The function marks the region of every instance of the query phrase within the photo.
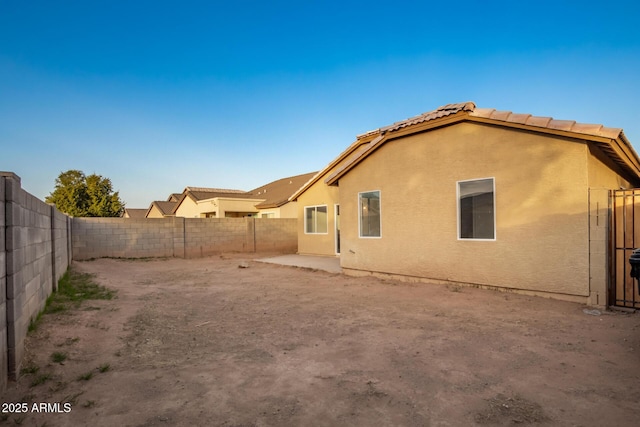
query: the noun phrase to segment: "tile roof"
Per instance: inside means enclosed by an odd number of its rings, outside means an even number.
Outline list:
[[[569,120],[556,120],[550,117],[546,117],[534,116],[530,114],[516,114],[509,111],[499,111],[494,109],[482,108],[475,108],[468,114],[473,117],[483,118],[536,127],[571,132],[581,134],[597,136],[614,139],[620,136],[622,129],[606,127],[600,124],[589,124],[579,123]]]
[[[289,201],[289,197],[314,176],[315,176],[317,172],[308,173],[279,179],[249,191],[255,196],[266,200],[256,205],[257,208],[262,209],[279,207],[285,204]]]
[[[331,185],[335,184],[338,178],[387,141],[411,132],[410,128],[417,126],[416,131],[423,131],[429,128],[421,125],[433,122],[434,127],[455,123],[461,121],[474,121],[561,135],[569,137],[590,140],[617,164],[637,179],[640,175],[640,159],[620,128],[611,128],[598,124],[586,124],[568,120],[557,120],[550,117],[543,117],[485,108],[477,108],[473,101],[446,105],[436,109],[358,136],[356,141],[332,163],[332,172],[327,167],[323,171],[323,176],[328,175],[324,182]],[[311,183],[296,193],[297,198]]]
[[[410,126],[463,112],[467,112],[469,116],[536,127],[604,137],[613,139],[618,137],[622,129],[618,128],[609,128],[599,124],[585,124],[574,121],[566,120],[556,120],[550,117],[543,117],[526,114],[513,113],[510,111],[500,111],[495,109],[485,108],[477,108],[474,102],[463,102],[465,103],[447,104],[436,109],[402,121],[397,122],[391,125],[378,129],[381,133],[396,131]]]
[[[170,195],[167,202],[154,202],[158,209],[165,206],[169,203],[174,203],[171,213],[175,213],[179,206],[187,197],[191,199],[195,202],[217,198],[231,198],[256,199],[256,208],[261,209],[278,207],[288,202],[289,196],[303,185],[307,181],[317,173],[313,172],[280,179],[261,186],[249,191],[230,189],[186,186],[182,193],[174,193]]]
[[[455,114],[461,111],[473,111],[476,105],[472,102],[466,102],[464,103],[448,104],[432,111],[424,113],[414,117],[401,121],[380,129],[381,132],[389,132],[398,130],[410,126],[428,121],[429,121]]]

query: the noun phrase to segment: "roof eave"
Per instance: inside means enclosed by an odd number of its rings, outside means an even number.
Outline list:
[[[535,132],[592,142],[598,146],[607,156],[624,170],[628,172],[638,180],[640,179],[640,159],[621,129],[615,134],[616,129],[609,128],[610,134],[597,135],[569,130],[555,129],[552,128],[514,122],[505,121],[482,117],[470,116],[466,120],[482,123],[485,123],[505,127],[515,128]]]
[[[342,161],[354,151],[363,144],[368,142],[376,135],[378,131],[371,131],[358,137],[350,146],[331,162],[324,168],[315,175],[288,198],[287,202],[295,201],[309,188],[324,176],[334,167]]]
[[[379,135],[380,141],[375,142],[364,152],[325,179],[327,185],[338,185],[339,179],[386,142],[392,140],[465,121],[470,121],[523,130],[554,135],[579,140],[591,141],[606,149],[602,150],[617,164],[637,179],[640,179],[640,159],[621,129],[616,138],[572,131],[532,125],[471,115],[465,111],[451,115],[386,132],[382,128]]]
[[[326,185],[338,185],[338,180],[359,163],[385,143],[391,140],[400,138],[414,134],[423,132],[437,128],[447,126],[467,119],[468,115],[466,111],[460,111],[460,112],[435,119],[399,128],[395,130],[386,131],[381,129],[376,141],[371,142],[371,146],[348,164],[344,165],[344,167],[336,171],[325,180]]]

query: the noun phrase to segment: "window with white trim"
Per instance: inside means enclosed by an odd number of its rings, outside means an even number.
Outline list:
[[[381,237],[381,203],[380,190],[372,191],[359,193],[359,237]]]
[[[495,240],[495,185],[494,178],[481,179],[464,181],[457,182],[458,204],[458,239],[483,240]]]
[[[305,217],[304,215],[305,223],[305,234],[327,234],[328,230],[328,226],[327,205],[321,205],[319,206],[309,206],[305,207]]]

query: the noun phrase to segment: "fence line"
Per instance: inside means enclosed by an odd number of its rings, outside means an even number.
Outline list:
[[[0,390],[5,390],[8,379],[16,379],[24,352],[24,343],[30,323],[44,307],[47,298],[56,287],[58,280],[66,271],[71,261],[71,218],[22,189],[20,177],[11,172],[0,172]]]
[[[227,252],[272,252],[293,253],[297,252],[297,219],[251,218],[146,218],[142,219],[124,218],[72,218],[72,237],[73,259],[80,260],[104,257],[138,258],[145,257],[166,257],[195,258]]]
[[[24,354],[24,342],[31,322],[44,307],[48,296],[56,289],[58,281],[67,270],[73,258],[79,260],[103,257],[170,257],[189,258],[206,256],[226,252],[268,252],[295,253],[297,249],[297,219],[227,218],[169,218],[147,219],[113,218],[71,218],[22,189],[20,177],[13,173],[0,171],[0,392],[6,390],[8,379],[17,379]]]

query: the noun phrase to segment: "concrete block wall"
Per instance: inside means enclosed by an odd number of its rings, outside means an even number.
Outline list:
[[[207,256],[227,252],[246,252],[267,251],[293,253],[297,250],[296,219],[215,218],[148,218],[142,219],[120,218],[72,218],[72,243],[73,259],[79,260],[103,257],[137,258],[142,257],[183,257],[190,258]]]
[[[206,256],[224,252],[254,252],[253,239],[253,232],[249,233],[247,229],[250,223],[254,223],[252,218],[187,218],[185,221],[185,256],[189,258]]]
[[[6,389],[8,377],[8,353],[7,330],[7,315],[6,292],[6,257],[5,234],[6,229],[5,212],[5,177],[0,174],[0,393]]]
[[[55,277],[61,277],[67,269],[71,262],[72,251],[71,244],[71,218],[57,210],[52,205],[51,210],[52,226],[51,230],[54,249],[52,256],[53,273]],[[54,283],[54,289],[57,288],[57,279]]]
[[[296,219],[216,218],[169,218],[147,219],[113,218],[71,218],[22,189],[20,177],[10,172],[0,172],[0,391],[5,390],[8,380],[17,378],[24,353],[24,342],[31,320],[35,319],[73,259],[85,259],[101,257],[197,257],[226,252],[253,252],[260,251],[293,253],[297,251]]]
[[[138,258],[143,257],[170,257],[182,255],[180,250],[175,251],[176,243],[179,243],[181,232],[176,227],[181,228],[181,222],[173,218],[145,218],[141,219],[125,218],[72,218],[72,247],[73,259],[82,260],[104,257]]]
[[[297,219],[290,219],[285,221],[270,219],[255,219],[255,252],[274,252],[293,253],[297,252],[298,247],[297,224]]]
[[[24,353],[24,342],[30,323],[44,307],[46,300],[56,286],[58,280],[65,272],[70,262],[69,221],[66,216],[21,188],[20,177],[10,172],[0,172],[0,198],[2,202],[2,242],[0,260],[0,284],[4,289],[0,311],[4,310],[2,329],[2,357],[6,356],[6,363],[2,360],[2,371],[0,381],[0,386],[6,387],[6,378],[16,379]]]

